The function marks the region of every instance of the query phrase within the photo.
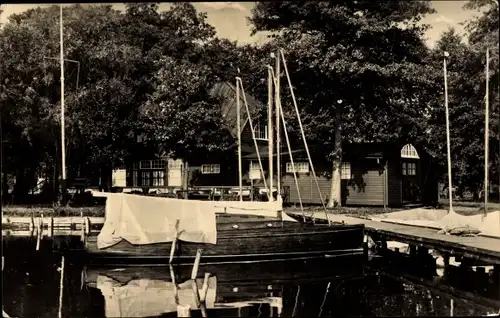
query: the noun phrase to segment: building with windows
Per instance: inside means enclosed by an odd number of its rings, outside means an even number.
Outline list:
[[[233,148],[227,153],[215,154],[213,153],[205,157],[191,158],[186,162],[180,159],[164,157],[151,159],[144,159],[130,166],[117,168],[113,172],[112,183],[114,188],[135,189],[153,189],[159,192],[177,190],[187,186],[198,187],[238,186],[237,144]],[[246,112],[245,101],[247,102],[253,123],[258,146],[267,144],[267,125],[259,120],[259,114],[265,107],[249,94],[245,94],[245,99],[240,91],[242,155],[255,151],[249,117]],[[236,88],[233,84],[226,82],[215,84],[210,94],[221,99],[221,112],[229,132],[237,140]],[[248,170],[250,166],[250,162],[245,162],[244,167],[245,174],[244,179],[245,184],[250,184]]]
[[[433,205],[437,203],[438,197],[438,181],[433,164],[432,158],[422,150],[417,151],[414,145],[408,144],[402,146],[397,143],[353,143],[343,145],[342,162],[340,168],[342,205],[367,206],[391,206],[396,207],[411,204],[420,204]],[[293,174],[293,168],[288,155],[284,154],[282,161],[286,168],[282,177],[282,186],[289,186],[290,190],[289,202],[298,204],[298,191],[301,195],[302,202],[306,204],[321,204],[320,196],[304,150],[294,153],[295,169],[300,190],[297,191]],[[314,167],[323,199],[329,200],[331,186],[332,165],[323,158],[315,156],[314,147],[311,147],[311,152]]]
[[[438,198],[438,187],[431,157],[421,150],[410,144],[388,143],[354,143],[343,145],[342,163],[340,168],[342,205],[379,206],[399,206],[416,203],[435,204]],[[189,187],[193,188],[238,187],[238,175],[237,144],[228,153],[214,154],[193,158],[187,162],[167,157],[141,160],[130,167],[115,170],[113,174],[113,183],[114,187],[149,189],[156,189],[161,192]],[[265,106],[246,93],[246,100],[252,116],[252,122],[264,174],[262,174],[244,102],[245,100],[241,95],[240,104],[242,108],[241,114],[242,165],[243,185],[264,188],[263,178],[269,181],[268,135],[267,116],[257,116],[265,111]],[[299,193],[304,204],[321,204],[321,199],[304,149],[292,145],[292,152],[295,166],[292,165],[286,145],[282,141],[281,148],[281,182],[284,202],[299,203]],[[214,86],[211,95],[221,97],[221,112],[230,133],[237,141],[236,110],[236,89],[231,83],[223,82]],[[311,145],[310,152],[323,199],[329,200],[331,185],[332,164],[326,160],[324,145]],[[276,154],[274,154],[274,190],[277,184]],[[296,186],[293,174],[294,169],[298,179],[299,191]]]

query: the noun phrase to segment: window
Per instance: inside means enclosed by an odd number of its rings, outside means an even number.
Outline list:
[[[168,169],[181,169],[182,167],[182,160],[178,159],[174,160],[175,159],[169,159],[168,162]]]
[[[291,162],[288,162],[286,165],[286,172],[289,173],[293,173],[294,171],[298,173],[308,173],[309,171],[309,166],[308,162],[295,162],[295,168],[294,170]]]
[[[258,139],[264,140],[268,140],[268,127],[262,122],[260,121],[255,125],[254,130],[255,138]]]
[[[153,179],[152,177],[153,184],[151,185],[156,186],[164,186],[164,183],[165,171],[161,170],[156,170],[158,171],[153,171]]]
[[[219,174],[220,172],[220,165],[218,164],[206,164],[201,166],[201,170],[202,174]]]
[[[342,162],[340,171],[341,179],[344,180],[350,180],[351,178],[351,166],[350,162]]]
[[[406,144],[401,150],[401,158],[409,158],[420,159],[417,151],[413,145],[409,144]]]
[[[144,186],[149,186],[150,184],[150,172],[148,171],[143,171],[141,174],[141,185]]]
[[[402,165],[402,174],[405,175],[415,176],[416,174],[416,163],[412,162],[403,162]]]
[[[166,167],[166,161],[163,159],[157,159],[155,160],[144,160],[140,161],[139,166],[140,169],[165,169]]]
[[[249,172],[250,179],[254,180],[261,179],[261,172],[260,167],[258,163],[252,163],[254,162],[250,163],[250,167]]]

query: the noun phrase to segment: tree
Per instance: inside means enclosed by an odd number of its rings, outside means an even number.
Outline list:
[[[108,5],[72,6],[64,8],[65,97],[66,117],[67,163],[69,180],[80,173],[108,170],[112,167],[138,160],[142,156],[164,153],[184,157],[216,149],[224,149],[230,141],[223,133],[220,116],[217,112],[216,101],[210,99],[207,93],[216,80],[228,77],[228,72],[218,69],[225,64],[217,55],[216,47],[233,46],[215,39],[215,31],[206,21],[206,14],[199,14],[190,3],[173,4],[168,11],[159,12],[157,4],[126,4],[126,10],[122,13]],[[2,118],[8,125],[4,126],[5,138],[9,141],[6,153],[12,165],[8,168],[17,174],[17,192],[26,194],[40,162],[44,162],[53,173],[54,189],[57,189],[60,161],[60,123],[59,38],[59,6],[31,10],[9,17],[9,21],[0,32],[0,52],[3,58],[0,64],[2,72],[1,86]],[[237,61],[242,57],[228,50],[229,61]],[[25,156],[26,152],[36,153],[32,156]],[[213,54],[208,59],[206,53]]]
[[[270,31],[275,33],[274,45],[285,48],[289,67],[308,138],[317,143],[331,142],[335,146],[326,153],[333,162],[332,185],[329,206],[340,204],[340,185],[341,141],[374,141],[405,140],[412,142],[419,139],[423,131],[421,123],[425,113],[423,92],[434,84],[428,75],[430,71],[423,62],[428,50],[421,38],[426,27],[418,24],[423,15],[434,12],[428,1],[393,1],[389,2],[347,1],[342,2],[262,2],[257,4],[252,12],[253,32]],[[342,104],[335,103],[342,99]]]
[[[485,66],[486,58],[485,53],[487,46],[490,50],[490,141],[490,157],[489,174],[492,181],[498,180],[499,157],[498,152],[499,141],[496,130],[499,124],[498,84],[498,4],[492,1],[469,1],[463,8],[470,9],[482,9],[482,14],[466,23],[466,28],[468,35],[466,41],[452,29],[442,35],[431,55],[430,64],[434,64],[436,68],[442,67],[443,51],[449,52],[448,69],[449,102],[450,114],[450,130],[453,182],[460,192],[467,190],[473,191],[476,200],[484,185],[484,141],[485,107]],[[434,151],[443,168],[445,167],[446,147],[444,124],[444,110],[441,98],[434,106],[429,124],[433,131],[429,139],[434,145]]]

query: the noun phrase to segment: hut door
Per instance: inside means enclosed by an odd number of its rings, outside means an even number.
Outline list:
[[[178,159],[177,160],[169,159],[168,160],[168,186],[175,187],[181,187],[183,183],[182,180],[182,160]]]
[[[402,187],[402,199],[403,203],[415,203],[421,201],[421,192],[419,178],[420,171],[419,171],[419,164],[420,158],[417,151],[413,145],[407,143],[401,150],[401,165]]]
[[[402,185],[403,203],[414,203],[420,201],[420,192],[418,176],[418,161],[402,161]]]

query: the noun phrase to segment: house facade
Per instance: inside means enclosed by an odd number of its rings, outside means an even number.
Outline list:
[[[373,143],[344,144],[340,170],[341,184],[341,204],[349,206],[387,206],[398,207],[409,204],[422,204],[433,205],[437,203],[438,197],[438,186],[437,177],[434,173],[432,158],[422,150],[418,151],[413,145],[407,144],[402,146],[396,143],[391,144]],[[298,191],[304,204],[321,204],[319,192],[306,156],[302,153],[294,156],[299,192],[297,189],[293,175],[293,168],[289,160],[284,163],[285,173],[282,177],[282,185],[290,187],[290,203],[299,203]],[[329,200],[331,185],[331,179],[332,165],[325,160],[317,157],[313,162],[319,186],[323,199]]]
[[[357,143],[343,145],[342,164],[340,168],[342,205],[379,206],[399,206],[416,203],[433,204],[437,202],[438,196],[437,178],[434,173],[432,158],[423,151],[410,144],[388,143]],[[184,189],[238,188],[238,167],[237,144],[229,152],[191,158],[187,163],[180,159],[164,157],[142,160],[128,167],[123,167],[113,172],[113,186],[131,191],[135,190],[163,192],[174,192]],[[281,181],[283,201],[294,204],[299,202],[299,193],[303,204],[321,204],[321,197],[328,202],[330,198],[332,164],[327,161],[321,148],[325,145],[309,147],[321,195],[315,181],[304,149],[292,149],[295,167],[291,164],[290,156],[283,141],[281,147]],[[269,184],[269,163],[267,117],[260,121],[258,115],[266,107],[246,93],[246,99],[251,115],[255,138],[255,144],[252,135],[252,131],[242,95],[240,101],[241,111],[242,171],[243,187],[248,188],[254,187],[264,189],[264,178]],[[221,112],[229,132],[237,140],[236,111],[236,87],[230,83],[224,82],[214,86],[211,95],[221,97]],[[274,153],[274,174],[273,187],[276,192],[277,178],[277,161]],[[256,142],[264,174],[262,174],[256,149]],[[298,191],[293,174],[296,170]]]
[[[190,187],[202,187],[206,188],[217,187],[238,187],[237,145],[235,145],[227,152],[208,155],[204,157],[192,158],[186,162],[181,159],[171,158],[164,156],[157,158],[145,159],[128,166],[119,167],[113,170],[112,187],[128,191],[155,191],[159,193],[173,192]],[[245,99],[240,93],[242,156],[255,150],[249,116],[246,112],[245,100],[248,106],[258,146],[267,145],[267,125],[258,119],[259,112],[265,107],[249,94],[245,94]],[[236,88],[233,84],[226,82],[215,84],[211,92],[212,96],[220,98],[221,102],[221,112],[228,130],[236,141],[237,137]],[[244,185],[250,185],[248,173],[244,173]],[[247,164],[244,164],[244,172],[248,169]]]

